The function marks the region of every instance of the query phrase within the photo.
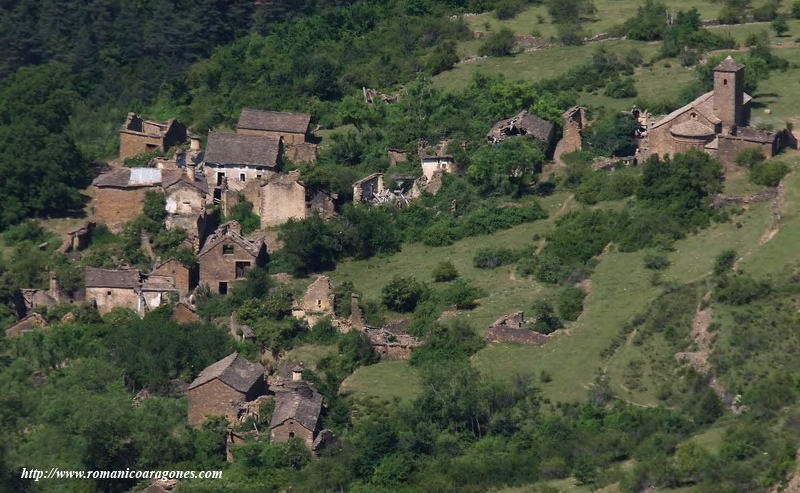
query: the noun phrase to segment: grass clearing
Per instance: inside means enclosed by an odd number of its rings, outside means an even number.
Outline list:
[[[320,360],[327,356],[334,354],[338,349],[334,346],[327,346],[312,344],[306,344],[294,348],[287,352],[283,359],[302,362],[309,368],[316,369]]]
[[[411,400],[417,397],[422,390],[422,383],[417,369],[413,367],[406,361],[383,361],[376,364],[360,367],[341,384],[340,393],[357,399],[362,398],[375,398],[386,401],[391,401],[396,398],[402,400]]]

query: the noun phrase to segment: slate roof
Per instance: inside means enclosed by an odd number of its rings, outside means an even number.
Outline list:
[[[714,71],[735,72],[745,67],[738,63],[729,55],[719,64],[714,68]]]
[[[691,137],[709,137],[715,135],[715,130],[695,120],[690,120],[675,125],[669,129],[673,135]]]
[[[311,115],[306,113],[297,113],[260,110],[246,108],[242,110],[236,129],[245,129],[306,134],[311,119]]]
[[[273,168],[277,166],[280,149],[280,137],[275,137],[219,132],[209,132],[204,160],[208,163],[217,164],[249,165]]]
[[[150,187],[161,185],[162,181],[179,170],[165,170],[154,168],[120,168],[98,176],[93,183],[96,187],[127,188]]]
[[[289,419],[293,419],[309,430],[315,432],[321,411],[323,398],[322,395],[305,383],[297,386],[295,390],[287,392],[278,392],[276,395],[276,406],[270,422],[270,428],[274,428],[280,425]]]
[[[187,174],[183,173],[182,170],[164,170],[164,176],[162,184],[163,188],[166,189],[177,184],[186,184],[195,188],[204,194],[208,194],[208,185],[206,181],[204,173],[196,171],[194,180],[190,180]]]
[[[258,256],[264,244],[263,240],[254,241],[246,238],[236,231],[232,224],[236,221],[230,221],[222,225],[208,238],[200,251],[197,255],[198,258],[206,254],[224,240],[229,239],[244,249],[254,257]]]
[[[552,122],[543,119],[534,114],[526,112],[522,112],[517,124],[520,127],[526,130],[527,134],[545,141],[552,137],[551,133],[554,128],[554,124]]]
[[[188,389],[191,390],[212,380],[217,379],[239,392],[246,393],[256,384],[258,380],[263,378],[265,370],[263,366],[257,363],[253,363],[242,357],[236,351],[230,355],[215,363],[205,368],[195,380],[189,385]]]
[[[714,112],[713,106],[714,104],[713,98],[714,94],[712,90],[698,97],[693,101],[677,109],[652,124],[651,128],[657,128],[671,121],[675,118],[692,109],[701,114],[714,124],[722,122]],[[753,98],[745,92],[743,95],[743,104],[750,102]]]
[[[111,288],[134,289],[139,287],[141,276],[140,271],[135,269],[125,270],[120,270],[106,269],[87,267],[84,272],[85,276],[85,287],[89,288],[98,287]]]

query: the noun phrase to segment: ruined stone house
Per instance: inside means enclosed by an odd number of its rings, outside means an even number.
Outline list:
[[[255,333],[252,327],[246,324],[241,323],[238,319],[238,315],[236,312],[232,312],[229,318],[229,335],[240,342],[243,342],[247,340],[255,340]]]
[[[142,213],[146,192],[160,190],[163,170],[148,168],[120,168],[100,175],[94,180],[93,185],[96,189],[94,203],[94,220],[99,223],[104,224],[113,232],[120,232],[126,223],[132,220]]]
[[[281,137],[210,131],[208,137],[204,158],[204,171],[207,182],[212,191],[213,199],[221,201],[223,190],[241,191],[249,181],[266,178],[277,172],[280,165],[280,159],[282,144]]]
[[[177,302],[173,310],[172,319],[181,324],[200,322],[201,320],[193,306],[185,302]]]
[[[246,108],[241,112],[237,127],[237,133],[281,138],[285,147],[285,155],[291,162],[312,162],[316,160],[317,154],[317,145],[309,141],[309,126],[312,115],[305,113],[295,113],[259,110]]]
[[[175,119],[170,119],[163,123],[148,120],[144,120],[134,113],[128,113],[126,120],[119,129],[120,145],[120,158],[123,159],[137,155],[141,153],[157,150],[165,151],[171,147],[181,144],[186,141],[187,135],[186,127]]]
[[[162,185],[165,195],[165,207],[167,214],[165,218],[165,227],[169,229],[182,228],[187,234],[187,246],[194,252],[198,251],[207,234],[207,230],[211,221],[206,208],[206,200],[209,190],[204,174],[197,171],[196,163],[187,163],[179,170],[164,174]]]
[[[137,269],[116,270],[87,267],[84,272],[85,294],[85,301],[96,306],[100,314],[105,314],[115,308],[126,308],[134,311],[141,316],[169,301],[170,296],[178,297],[178,290],[173,279],[167,276],[153,275],[144,275]]]
[[[435,147],[429,147],[423,142],[420,146],[419,155],[421,163],[423,176],[428,181],[432,180],[436,173],[456,173],[458,170],[454,156],[447,152],[447,147],[450,142],[445,140]]]
[[[88,247],[91,240],[92,231],[93,231],[96,224],[90,221],[75,229],[68,232],[64,241],[58,251],[61,253],[69,253],[69,252],[82,250]]]
[[[252,401],[266,393],[265,370],[263,366],[257,363],[252,363],[235,352],[205,368],[189,386],[187,391],[188,403],[188,422],[190,426],[197,427],[201,426],[207,417],[213,415],[223,416],[232,424],[237,423],[239,413],[245,403]]]
[[[713,70],[714,88],[693,101],[669,114],[649,122],[645,135],[641,139],[639,152],[641,157],[655,154],[670,155],[694,149],[716,156],[724,164],[731,165],[739,153],[748,148],[759,147],[766,157],[772,157],[785,145],[795,145],[789,131],[771,132],[750,127],[751,96],[744,92],[744,67],[729,56]]]
[[[174,280],[174,284],[181,298],[186,298],[198,284],[199,273],[196,265],[189,267],[174,259],[168,259],[157,264],[151,274],[161,276],[168,276]]]
[[[38,329],[44,328],[48,326],[47,322],[40,313],[32,312],[5,329],[5,334],[6,338],[12,338],[21,336],[32,332]]]
[[[373,173],[353,183],[353,202],[371,202],[376,196],[385,193],[384,180],[384,173]]]
[[[197,256],[199,267],[199,282],[207,285],[212,292],[226,295],[233,283],[244,278],[248,270],[255,266],[263,265],[266,261],[266,247],[263,240],[251,240],[241,235],[241,227],[237,221],[231,221],[222,225],[208,238]]]
[[[55,273],[51,272],[49,275],[49,284],[47,289],[24,288],[20,289],[21,300],[21,305],[17,311],[22,315],[27,314],[32,310],[39,308],[49,308],[62,303],[68,303],[72,301],[72,296],[63,289],[60,284]]]
[[[561,154],[579,151],[582,150],[582,133],[587,124],[586,109],[578,106],[574,106],[562,114],[564,123],[562,139],[558,144],[558,150]]]
[[[502,317],[495,321],[490,327],[490,329],[485,338],[488,342],[495,343],[506,343],[532,345],[540,345],[545,343],[549,340],[551,336],[534,331],[528,328],[528,324],[525,319],[522,310]]]
[[[307,288],[302,298],[296,302],[292,310],[292,314],[295,318],[304,319],[311,327],[324,317],[334,318],[335,314],[334,309],[335,297],[329,276],[318,276]]]
[[[284,442],[296,437],[302,439],[309,449],[313,449],[315,440],[319,431],[319,419],[322,411],[323,397],[309,384],[302,379],[302,367],[295,367],[292,371],[292,381],[284,384],[276,393],[276,406],[270,421],[270,433],[272,442]]]
[[[555,132],[555,127],[553,123],[526,111],[522,111],[509,119],[498,121],[486,135],[488,142],[492,144],[496,144],[511,136],[527,136],[541,140],[544,144],[545,153],[550,155],[554,144]]]
[[[387,157],[389,161],[389,166],[392,167],[396,166],[398,163],[407,162],[408,160],[407,152],[403,149],[394,147],[389,147],[387,150]]]
[[[422,345],[422,342],[417,338],[407,333],[410,322],[406,319],[402,319],[389,322],[381,328],[365,328],[364,332],[373,350],[378,354],[381,359],[392,360],[408,360],[411,356],[413,349]]]
[[[256,213],[261,217],[261,228],[267,228],[283,224],[292,219],[301,220],[317,215],[324,218],[330,218],[335,214],[334,196],[322,190],[310,190],[301,180],[299,171],[295,170],[288,173],[273,174],[260,186],[259,201]]]

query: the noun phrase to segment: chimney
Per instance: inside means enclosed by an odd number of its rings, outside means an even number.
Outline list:
[[[55,272],[50,272],[49,283],[49,295],[55,299],[60,302],[61,294],[61,287],[56,275]]]
[[[190,136],[190,150],[195,151],[199,151],[201,147],[200,140],[201,139],[197,136]]]
[[[298,382],[303,380],[303,378],[302,373],[304,369],[302,365],[301,364],[293,367],[291,371],[291,380],[294,382]]]
[[[187,161],[186,164],[186,172],[187,176],[190,181],[194,182],[196,178],[196,163],[195,163],[191,161]]]

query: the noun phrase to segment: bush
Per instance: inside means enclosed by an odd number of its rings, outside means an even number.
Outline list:
[[[765,160],[765,157],[762,152],[760,148],[756,147],[752,147],[744,150],[737,155],[735,159],[736,164],[743,167],[752,168],[756,164],[761,162]]]
[[[634,83],[633,77],[619,77],[614,79],[613,79],[607,83],[606,88],[604,92],[606,96],[618,99],[635,97],[637,93]]]
[[[796,0],[792,5],[791,7],[791,11],[792,17],[796,19],[800,19],[800,0]]]
[[[583,310],[583,301],[586,295],[584,291],[574,286],[570,286],[561,290],[559,294],[557,306],[560,317],[565,320],[574,321],[579,317]]]
[[[737,257],[737,252],[732,249],[726,249],[715,258],[713,269],[713,273],[716,275],[720,275],[727,272],[731,270],[734,264]]]
[[[489,35],[479,48],[478,53],[481,56],[492,56],[497,57],[510,56],[512,53],[516,42],[513,32],[507,28],[502,28],[501,30]]]
[[[777,17],[772,21],[771,26],[774,31],[775,31],[776,35],[780,37],[784,35],[789,29],[789,27],[786,21],[783,17]]]
[[[134,156],[127,158],[122,162],[125,167],[147,167],[152,159],[163,156],[164,155],[163,151],[156,149],[156,150],[144,152]]]
[[[723,276],[717,283],[717,288],[714,294],[718,300],[724,303],[736,305],[741,305],[749,303],[768,294],[771,290],[769,283],[762,281],[757,281],[746,275]]]
[[[750,171],[750,180],[752,183],[764,186],[773,187],[777,186],[783,178],[789,171],[788,165],[775,161],[764,161],[753,165]]]
[[[474,307],[477,299],[486,296],[486,292],[480,288],[472,284],[469,280],[463,279],[458,279],[450,285],[446,287],[442,294],[442,301],[449,306],[454,306],[458,309],[470,309]]]
[[[532,311],[535,321],[531,328],[537,332],[544,334],[548,334],[563,327],[563,323],[561,321],[555,314],[552,306],[548,301],[540,300],[533,304]]]
[[[435,266],[432,272],[432,277],[435,282],[445,282],[453,280],[459,277],[459,273],[454,265],[451,261],[445,261],[441,262]]]
[[[486,247],[478,250],[473,259],[473,265],[478,268],[489,269],[495,268],[506,264],[513,263],[519,256],[514,250],[501,247]]]
[[[556,39],[563,44],[569,46],[575,46],[582,45],[584,42],[586,37],[584,29],[577,23],[561,23],[557,25],[557,32]]]
[[[660,270],[664,269],[669,266],[670,263],[666,256],[664,252],[658,251],[652,251],[645,254],[643,259],[645,267],[652,270]]]
[[[382,303],[391,310],[398,312],[409,312],[413,311],[425,293],[425,286],[416,280],[413,276],[405,277],[395,276],[382,290]]]

